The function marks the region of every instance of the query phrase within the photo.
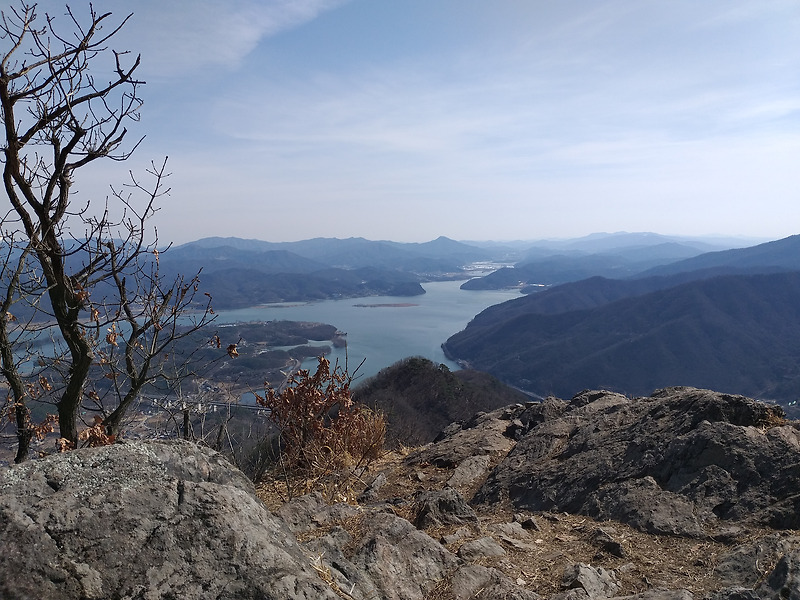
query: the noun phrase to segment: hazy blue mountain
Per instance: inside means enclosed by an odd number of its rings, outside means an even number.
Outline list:
[[[214,307],[218,309],[229,309],[249,307],[264,303],[318,300],[347,297],[359,297],[383,295],[402,296],[413,296],[426,293],[416,277],[408,273],[369,268],[350,270],[327,268],[313,273],[264,273],[256,270],[236,269],[218,270],[201,276],[201,291],[209,293],[212,297]]]
[[[428,242],[420,243],[407,243],[403,244],[392,242],[391,243],[408,252],[431,258],[436,258],[456,260],[462,265],[467,263],[486,260],[494,258],[494,252],[490,249],[484,249],[465,243],[453,240],[444,236],[441,236],[436,239]]]
[[[698,272],[697,278],[735,272],[757,272],[800,269],[800,241],[797,236],[744,248],[737,248],[704,253],[700,249],[708,244],[665,241],[666,237],[655,234],[620,234],[603,236],[598,234],[575,242],[561,244],[561,250],[573,249],[569,254],[547,254],[550,250],[540,247],[532,248],[524,259],[511,268],[501,269],[482,278],[464,282],[462,289],[500,289],[506,287],[533,285],[552,286],[597,276],[618,279],[667,275],[681,273]],[[591,248],[603,250],[596,253],[586,253]]]
[[[389,242],[367,240],[363,238],[312,240],[308,242],[297,242],[296,251],[305,256],[332,266],[342,268],[357,268],[366,266],[396,268],[412,255]]]
[[[710,270],[717,270],[762,271],[768,268],[775,270],[800,270],[800,234],[746,248],[733,249],[702,254],[698,256],[677,262],[653,268],[641,273],[639,276],[646,277],[657,275],[668,275],[693,271]]]
[[[708,251],[695,245],[672,242],[665,242],[652,245],[642,245],[626,246],[607,250],[603,254],[627,258],[635,263],[657,262],[664,263],[693,257]]]
[[[403,243],[388,241],[375,241],[362,238],[316,238],[294,242],[275,243],[233,238],[206,238],[175,248],[171,252],[192,254],[200,249],[205,252],[224,247],[247,253],[262,254],[266,252],[282,251],[331,267],[350,269],[365,267],[376,267],[430,274],[457,272],[466,264],[480,260],[489,260],[493,257],[492,252],[441,237],[426,243]]]
[[[500,289],[509,287],[550,286],[577,281],[597,276],[618,279],[628,278],[648,270],[655,266],[679,260],[689,255],[694,257],[699,250],[677,244],[659,244],[654,246],[634,247],[623,250],[618,250],[618,254],[605,254],[552,255],[519,263],[513,267],[505,267],[480,278],[475,278],[464,283],[461,287],[466,290]]]
[[[515,300],[491,308],[477,316],[464,331],[450,338],[445,347],[450,356],[467,361],[471,367],[489,372],[504,381],[541,395],[553,394],[568,397],[584,388],[603,388],[630,394],[646,394],[659,387],[678,385],[697,386],[787,402],[800,396],[800,272],[759,275],[730,275],[696,281],[604,303],[624,289],[616,283],[598,279],[578,285],[567,295],[579,308],[559,310],[559,298],[547,312],[534,312],[525,309],[543,310],[534,297]],[[578,290],[590,298],[599,295],[601,304],[593,308],[580,308]],[[655,280],[623,282],[630,290],[648,286]],[[552,300],[558,288],[550,291]]]
[[[202,266],[204,289],[225,305],[282,300],[312,299],[385,293],[389,290],[399,291],[401,296],[420,292],[418,281],[457,274],[469,262],[496,260],[502,254],[507,257],[508,248],[483,248],[441,237],[429,242],[412,244],[354,238],[317,238],[295,242],[274,243],[233,238],[208,238],[173,248],[162,254],[161,267],[168,276],[174,273],[195,274]],[[559,244],[572,253],[548,256],[517,265],[515,269],[502,269],[482,279],[474,279],[464,284],[464,289],[493,289],[524,284],[544,284],[549,286],[599,276],[616,279],[628,278],[643,272],[654,273],[653,266],[677,260],[678,270],[693,273],[675,281],[711,276],[743,267],[751,269],[800,267],[796,240],[763,244],[754,248],[704,254],[685,260],[686,256],[699,251],[698,247],[654,234],[599,234]],[[347,271],[368,268],[384,272],[371,271],[368,285],[348,280],[360,275],[328,277],[321,274],[332,268]],[[602,249],[604,253],[586,254],[587,249]],[[402,279],[388,273],[406,273]],[[310,276],[308,281],[301,281],[300,275]],[[234,297],[233,290],[241,292],[238,299]]]
[[[462,284],[461,288],[467,290],[500,289],[510,287],[530,285],[556,285],[597,276],[612,278],[625,278],[653,266],[653,262],[638,263],[624,257],[607,255],[586,255],[576,256],[554,255],[530,262],[521,263],[513,267],[505,267],[483,277],[470,280]]]
[[[174,249],[183,248],[181,249],[204,248],[231,247],[236,249],[257,252],[262,252],[274,250],[286,250],[286,248],[280,248],[281,244],[255,239],[245,239],[234,237],[222,237],[216,236],[203,238],[175,247]]]
[[[412,296],[424,293],[420,280],[448,276],[459,272],[464,264],[487,255],[484,251],[444,238],[421,244],[403,244],[359,238],[317,238],[296,242],[278,243],[232,238],[207,238],[169,249],[161,255],[161,269],[167,276],[178,273],[195,274],[202,268],[201,289],[212,296],[215,308],[234,308],[279,301],[302,301],[346,297],[360,297],[376,295]]]
[[[327,267],[326,263],[320,263],[285,250],[265,250],[254,248],[238,248],[234,245],[218,246],[207,246],[190,244],[170,249],[159,256],[162,270],[172,273],[194,274],[201,270],[206,273],[231,269],[255,270],[265,273],[310,273]]]
[[[474,317],[467,330],[474,336],[479,336],[482,328],[508,321],[518,316],[528,314],[555,314],[577,310],[595,308],[625,298],[641,295],[675,286],[686,281],[680,276],[659,277],[637,280],[623,280],[609,279],[598,276],[553,287],[540,292],[527,295],[489,307]]]
[[[653,265],[686,258],[701,252],[724,247],[699,240],[648,233],[619,233],[615,234],[596,234],[573,240],[501,243],[459,242],[443,236],[425,243],[404,243],[382,240],[376,241],[358,237],[342,239],[336,238],[316,238],[292,242],[271,242],[248,239],[212,237],[188,243],[169,250],[176,258],[203,256],[210,252],[220,254],[219,248],[233,249],[219,259],[229,260],[238,267],[253,267],[254,256],[269,252],[283,251],[327,266],[350,269],[368,266],[403,270],[421,273],[441,273],[457,271],[467,264],[482,261],[505,261],[514,260],[521,263],[556,255],[583,256],[590,254],[605,254],[615,258],[603,259],[607,262],[624,263],[626,259],[636,263],[647,261],[652,263],[636,266],[633,271],[649,268]],[[606,271],[591,271],[582,275],[612,275]],[[233,250],[245,252],[248,256],[238,259],[232,254]],[[278,272],[285,269],[258,267],[267,272]]]
[[[761,241],[742,238],[669,236],[649,232],[624,232],[608,233],[598,232],[579,238],[556,240],[546,240],[538,241],[532,244],[532,249],[547,250],[560,253],[614,253],[617,249],[653,246],[668,243],[672,243],[694,248],[702,252],[706,252],[755,245]]]
[[[557,255],[580,256],[591,254],[606,254],[648,258],[652,258],[666,254],[676,260],[707,252],[754,245],[764,240],[746,238],[666,236],[649,232],[632,233],[620,232],[618,233],[595,233],[579,238],[497,242],[491,241],[468,241],[470,245],[485,249],[493,254],[496,260],[515,263],[523,263]]]

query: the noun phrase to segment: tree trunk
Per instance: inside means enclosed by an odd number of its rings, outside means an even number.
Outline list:
[[[190,439],[191,424],[190,421],[190,411],[187,409],[183,409],[183,439],[188,440]]]
[[[8,314],[5,308],[0,315],[0,355],[3,359],[0,363],[0,370],[5,377],[13,394],[14,419],[17,432],[18,448],[15,458],[15,463],[21,463],[27,459],[33,433],[31,429],[30,412],[26,404],[26,395],[25,384],[17,367],[7,325]]]
[[[30,425],[29,409],[25,406],[18,405],[15,411],[16,415],[17,429],[18,449],[15,457],[14,462],[18,464],[27,460],[33,435]]]

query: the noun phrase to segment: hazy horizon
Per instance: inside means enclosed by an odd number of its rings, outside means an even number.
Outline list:
[[[800,4],[792,0],[726,0],[658,2],[649,0],[482,2],[410,0],[400,3],[359,0],[175,0],[171,2],[98,0],[95,9],[112,12],[114,24],[134,12],[113,48],[142,54],[142,121],[130,125],[130,140],[147,135],[130,162],[93,165],[76,176],[76,201],[101,200],[133,170],[140,178],[149,162],[169,157],[171,195],[153,221],[163,242],[181,243],[215,235],[281,241],[326,237],[360,237],[419,243],[443,235],[457,240],[575,238],[599,231],[657,231],[666,235],[715,235],[778,239],[795,233],[800,187],[800,56]],[[40,18],[47,12],[69,32],[62,0],[39,2]],[[89,3],[69,3],[79,21],[85,24]]]
[[[738,242],[756,245],[785,238],[795,234],[778,238],[717,234],[697,235],[663,234],[656,232],[639,232],[619,231],[607,232],[597,231],[584,235],[572,237],[548,237],[524,239],[456,239],[441,234],[429,239],[407,241],[384,238],[374,238],[362,235],[342,236],[315,236],[311,238],[304,238],[281,240],[273,240],[269,238],[213,235],[189,240],[178,245],[214,238],[229,239],[233,238],[248,241],[255,241],[273,243],[293,243],[307,241],[313,239],[363,239],[374,242],[382,242],[405,243],[411,244],[431,242],[443,237],[465,244],[534,244],[538,242],[570,242],[604,236],[639,235],[651,235],[682,240],[706,241],[710,243],[716,240],[723,244]]]

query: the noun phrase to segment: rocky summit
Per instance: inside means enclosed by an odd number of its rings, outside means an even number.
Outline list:
[[[268,481],[256,488],[220,455],[189,442],[131,442],[51,456],[0,470],[0,599],[200,598],[241,599],[536,599],[573,600],[614,598],[739,600],[800,599],[800,423],[785,420],[780,408],[743,397],[690,388],[668,388],[643,398],[630,398],[606,391],[585,391],[568,401],[554,399],[505,407],[447,427],[431,445],[382,457],[352,499],[330,505],[318,492],[279,503]]]

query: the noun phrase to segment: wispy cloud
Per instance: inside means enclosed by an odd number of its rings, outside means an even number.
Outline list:
[[[189,78],[196,77],[206,69],[235,69],[240,63],[262,40],[279,33],[299,26],[316,18],[320,15],[345,3],[350,0],[172,0],[165,2],[158,0],[138,0],[135,4],[122,0],[106,0],[101,10],[110,10],[121,17],[132,12],[134,16],[119,38],[132,49],[143,48],[143,68],[148,76]]]
[[[476,239],[481,229],[491,236],[526,237],[527,216],[540,227],[539,234],[566,235],[602,229],[651,229],[678,233],[696,222],[695,233],[722,231],[763,235],[785,207],[796,204],[800,150],[800,50],[796,42],[800,13],[796,0],[677,0],[665,3],[636,0],[470,3],[454,0],[388,2],[324,0],[137,0],[127,46],[142,50],[147,82],[144,126],[149,134],[145,156],[170,153],[176,200],[160,215],[179,223],[185,201],[199,211],[217,209],[221,198],[231,199],[214,225],[232,224],[221,233],[264,238],[257,214],[268,213],[271,221],[290,224],[303,205],[304,229],[294,237],[325,235],[335,222],[338,234],[395,237],[388,228],[408,226],[418,240],[443,233]],[[118,15],[127,12],[124,0],[104,0]],[[778,225],[790,229],[792,218],[780,218]],[[761,203],[755,212],[747,198]],[[434,230],[447,222],[450,231]]]
[[[328,153],[371,161],[382,155],[437,165],[455,156],[464,161],[476,161],[467,170],[483,169],[495,162],[508,161],[510,165],[547,158],[551,168],[569,146],[601,149],[619,141],[633,139],[657,144],[715,138],[724,139],[770,126],[770,120],[793,115],[799,101],[767,85],[751,89],[748,82],[723,84],[706,80],[696,71],[616,72],[612,75],[594,74],[591,68],[577,72],[560,71],[508,59],[484,64],[473,63],[468,73],[453,73],[448,81],[442,82],[439,73],[420,64],[407,68],[359,73],[357,77],[287,82],[276,88],[270,83],[232,90],[218,101],[212,114],[219,134],[268,148],[279,154],[311,157]],[[607,161],[605,150],[598,150],[597,164]],[[632,163],[641,161],[639,151],[630,154]]]

